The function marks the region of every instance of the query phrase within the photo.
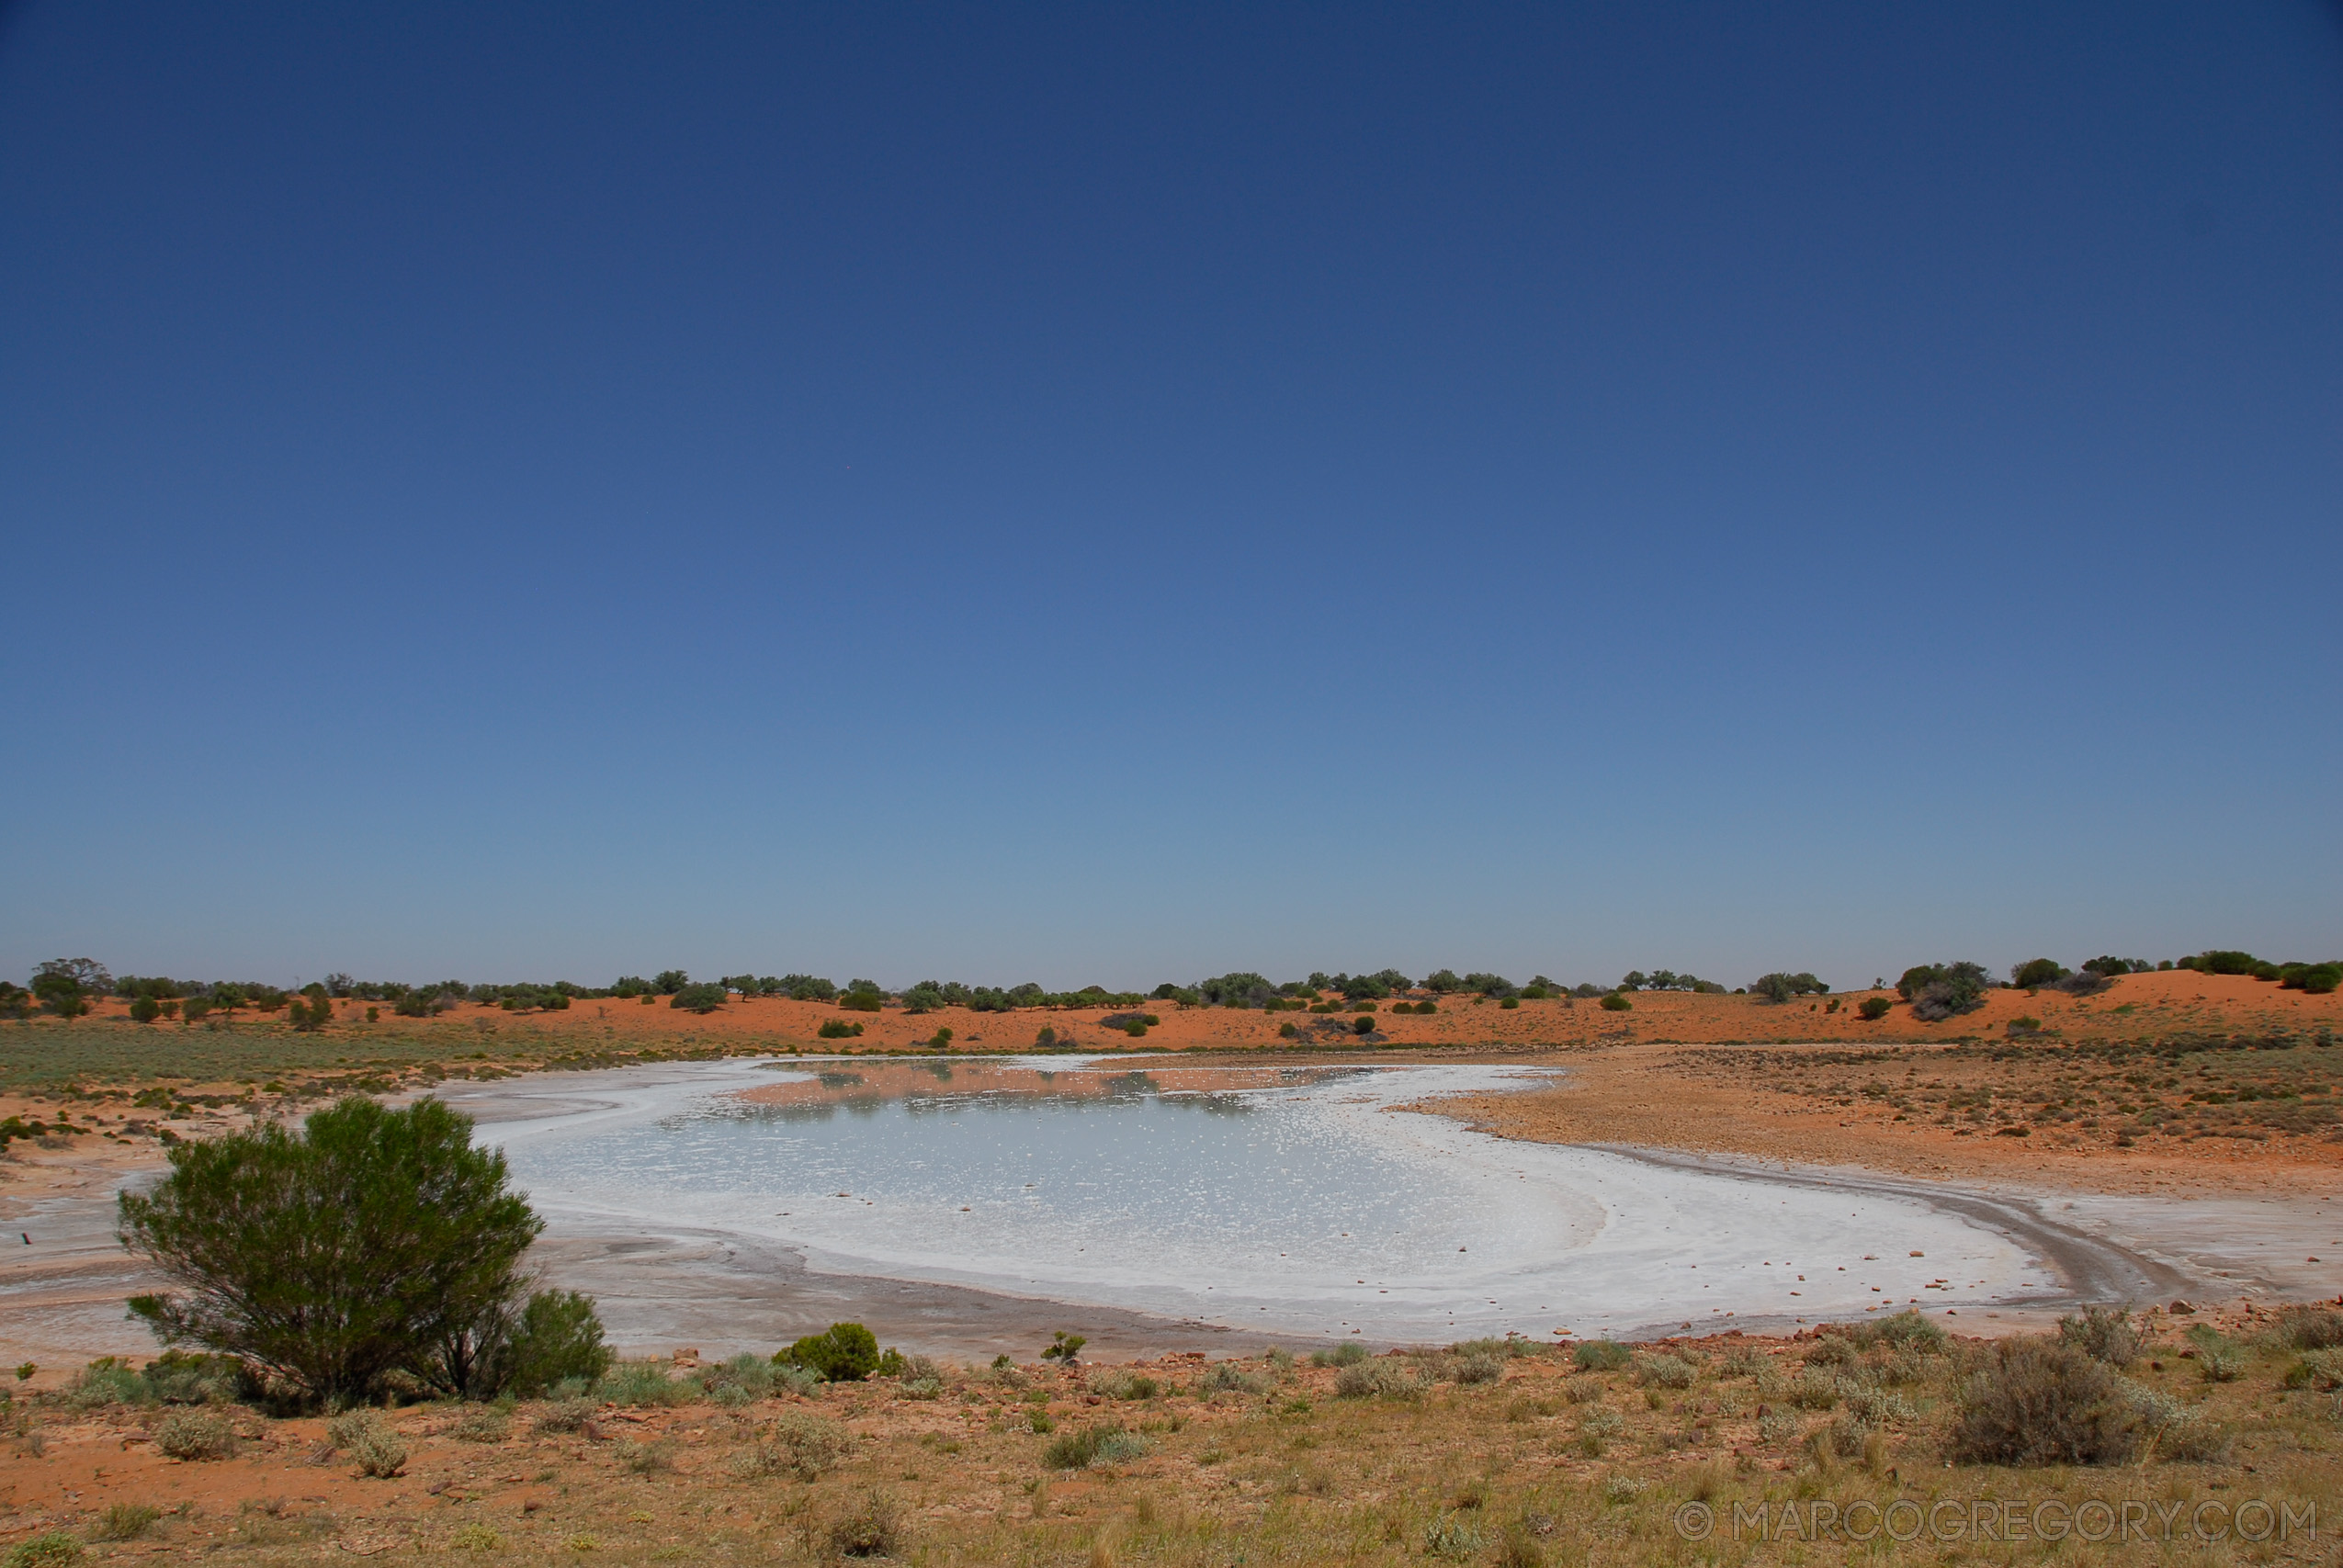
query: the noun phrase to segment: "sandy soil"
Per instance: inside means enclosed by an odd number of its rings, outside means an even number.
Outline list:
[[[378,1416],[406,1456],[393,1475],[364,1476],[319,1418],[273,1420],[231,1406],[235,1452],[184,1461],[160,1451],[167,1409],[20,1401],[0,1469],[0,1546],[58,1531],[100,1541],[96,1552],[159,1562],[312,1562],[373,1555],[501,1562],[832,1562],[854,1520],[885,1519],[887,1557],[939,1563],[1392,1562],[1443,1558],[1522,1563],[1596,1561],[1632,1568],[1686,1560],[1667,1525],[1687,1495],[1728,1503],[1967,1498],[2153,1499],[2195,1508],[2269,1496],[2330,1512],[2337,1505],[2330,1393],[2277,1386],[2294,1353],[2271,1343],[2269,1315],[2235,1305],[2145,1318],[2146,1347],[2129,1374],[2234,1434],[2219,1460],[2014,1472],[1944,1463],[1944,1412],[1968,1369],[1960,1342],[1914,1357],[1814,1337],[1690,1337],[1648,1348],[1674,1358],[1681,1385],[1627,1369],[1582,1373],[1564,1353],[1515,1355],[1472,1372],[1453,1354],[1369,1362],[1412,1391],[1404,1397],[1343,1397],[1335,1370],[1263,1357],[1207,1366],[1202,1357],[1164,1357],[1136,1367],[943,1369],[940,1398],[889,1380],[717,1404],[694,1385],[677,1404],[587,1406],[564,1421],[541,1403],[509,1414],[429,1404]],[[1893,1380],[1896,1413],[1841,1444],[1845,1413],[1793,1404],[1811,1369]],[[793,1422],[834,1435],[841,1450],[807,1476],[760,1472],[753,1461]],[[1138,1434],[1129,1452],[1082,1467],[1052,1452],[1069,1434],[1103,1427]],[[2190,1328],[2227,1337],[2242,1376],[2218,1384],[2202,1376]],[[1859,1554],[1884,1566],[1964,1559],[1926,1539]],[[2240,1560],[2325,1561],[2326,1551],[2301,1540]],[[2074,1561],[2145,1561],[2137,1546]],[[678,1356],[679,1383],[707,1370]],[[1980,1541],[1976,1561],[2018,1560]]]

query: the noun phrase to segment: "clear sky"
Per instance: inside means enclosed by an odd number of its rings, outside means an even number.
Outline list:
[[[2315,3],[1650,6],[147,5],[28,0],[0,13],[0,655],[14,711],[0,745],[0,974],[84,953],[141,974],[601,981],[653,967],[1136,987],[1232,969],[1483,967],[1581,981],[1662,964],[1736,984],[1779,966],[1851,985],[1919,961],[2251,949],[2280,960],[2343,954],[2343,22]]]

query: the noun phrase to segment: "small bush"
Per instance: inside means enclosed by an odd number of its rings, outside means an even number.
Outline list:
[[[1067,1470],[1086,1468],[1093,1464],[1128,1461],[1144,1456],[1150,1445],[1143,1436],[1124,1430],[1119,1424],[1108,1424],[1064,1433],[1055,1437],[1044,1450],[1043,1462],[1049,1468]]]
[[[232,1427],[225,1416],[209,1412],[183,1411],[167,1416],[155,1430],[154,1439],[157,1450],[169,1457],[187,1461],[224,1460],[234,1454],[236,1445]]]
[[[381,1479],[394,1478],[400,1473],[408,1457],[408,1450],[397,1434],[386,1426],[378,1424],[368,1427],[349,1446],[349,1454],[362,1476]]]
[[[762,1431],[758,1443],[735,1457],[731,1463],[735,1472],[748,1478],[787,1476],[809,1483],[836,1465],[850,1446],[844,1429],[833,1422],[804,1412],[789,1411]]]
[[[1697,1377],[1697,1368],[1687,1359],[1670,1354],[1659,1354],[1647,1357],[1637,1368],[1638,1381],[1648,1386],[1655,1385],[1674,1390],[1690,1388]]]
[[[2138,1450],[2141,1416],[2119,1380],[2105,1364],[2056,1339],[2028,1337],[2000,1340],[1988,1350],[1985,1363],[1964,1384],[1950,1446],[1952,1457],[1960,1462],[2035,1466],[2055,1464],[2098,1465],[2127,1463]]]
[[[1620,1011],[1632,1010],[1634,1004],[1631,998],[1623,992],[1613,991],[1603,996],[1600,1005],[1604,1010]]]
[[[1574,1363],[1582,1371],[1608,1371],[1619,1370],[1630,1364],[1633,1359],[1632,1354],[1626,1347],[1606,1339],[1599,1339],[1579,1343],[1573,1349]]]
[[[818,1391],[822,1382],[821,1375],[809,1368],[793,1365],[780,1365],[775,1368],[775,1392],[802,1396],[810,1396]]]
[[[5,1559],[0,1559],[6,1568],[58,1568],[81,1562],[84,1548],[74,1537],[61,1530],[52,1530],[22,1541],[10,1549]]]
[[[1484,1352],[1477,1352],[1457,1358],[1453,1373],[1455,1382],[1461,1384],[1474,1384],[1496,1382],[1502,1380],[1505,1369],[1503,1358]]]
[[[1245,1394],[1255,1394],[1263,1392],[1267,1386],[1264,1379],[1244,1370],[1234,1361],[1222,1361],[1214,1364],[1197,1384],[1198,1393],[1205,1396],[1223,1392]]]
[[[1343,1368],[1337,1375],[1334,1393],[1341,1398],[1375,1397],[1409,1399],[1421,1397],[1424,1382],[1417,1370],[1395,1359],[1367,1360]]]
[[[161,1517],[161,1510],[151,1506],[141,1504],[114,1503],[102,1511],[92,1532],[93,1539],[104,1541],[121,1541],[138,1539],[145,1534]]]
[[[1874,996],[1866,998],[1858,1005],[1857,1011],[1865,1021],[1875,1021],[1885,1016],[1893,1005],[1888,998]]]
[[[1597,1379],[1585,1376],[1575,1376],[1565,1379],[1562,1387],[1563,1397],[1571,1404],[1584,1404],[1600,1401],[1604,1392],[1603,1384]]]
[[[1791,1404],[1803,1410],[1820,1411],[1834,1408],[1840,1395],[1840,1380],[1834,1374],[1816,1366],[1807,1366],[1788,1391],[1786,1396]]]
[[[64,1392],[66,1402],[75,1409],[91,1409],[115,1405],[140,1405],[153,1403],[153,1396],[145,1379],[126,1360],[108,1356],[89,1363],[75,1374]]]
[[[829,1526],[826,1541],[832,1555],[843,1558],[874,1558],[897,1556],[903,1542],[903,1527],[900,1509],[889,1494],[875,1492],[868,1495],[858,1507]]]
[[[1882,1344],[1928,1354],[1941,1353],[1947,1347],[1947,1335],[1941,1325],[1922,1316],[1917,1310],[1907,1310],[1872,1322],[1856,1325],[1853,1335],[1858,1343],[1865,1346]]]
[[[570,1434],[583,1430],[598,1407],[595,1402],[588,1398],[579,1397],[556,1401],[544,1407],[536,1416],[535,1425],[538,1431],[550,1434]]]
[[[823,1039],[843,1039],[859,1037],[864,1032],[864,1025],[860,1023],[850,1023],[841,1020],[832,1019],[821,1021],[817,1031],[818,1037]]]
[[[1368,1359],[1368,1354],[1364,1347],[1353,1341],[1344,1341],[1330,1348],[1313,1350],[1309,1357],[1310,1364],[1319,1367],[1346,1367]]]
[[[1160,1391],[1157,1379],[1120,1368],[1108,1371],[1093,1371],[1085,1384],[1090,1392],[1122,1401],[1146,1400],[1155,1398]]]
[[[2062,1341],[2079,1349],[2095,1359],[2119,1369],[2132,1365],[2142,1350],[2139,1334],[2128,1313],[2119,1308],[2086,1305],[2081,1315],[2061,1317],[2056,1329]]]
[[[1796,1415],[1787,1411],[1770,1411],[1756,1424],[1760,1441],[1771,1446],[1776,1446],[1795,1440],[1800,1431],[1801,1422]]]
[[[2125,1391],[2140,1433],[2157,1457],[2168,1460],[2204,1462],[2216,1461],[2225,1457],[2232,1438],[2226,1428],[2161,1391],[2138,1384],[2127,1384]]]
[[[614,1456],[621,1468],[631,1474],[647,1475],[673,1469],[673,1444],[665,1440],[639,1441],[628,1439],[617,1443]]]
[[[2280,1342],[2287,1348],[2305,1351],[2343,1348],[2343,1313],[2332,1307],[2313,1305],[2292,1308],[2283,1314],[2275,1331]]]
[[[654,1359],[617,1364],[602,1378],[596,1391],[604,1400],[628,1406],[669,1406],[688,1403],[701,1392],[696,1382],[673,1379],[670,1374],[670,1363]]]
[[[703,1385],[712,1393],[727,1388],[736,1389],[750,1398],[763,1397],[771,1392],[775,1382],[775,1368],[769,1360],[752,1352],[742,1352],[732,1357],[702,1377]]]
[[[449,1539],[449,1545],[457,1550],[492,1551],[503,1550],[504,1543],[504,1539],[498,1531],[484,1524],[475,1522],[464,1525],[455,1531]]]
[[[1483,1534],[1475,1524],[1444,1512],[1436,1517],[1426,1528],[1423,1546],[1427,1556],[1454,1560],[1467,1560],[1478,1555],[1484,1543]]]

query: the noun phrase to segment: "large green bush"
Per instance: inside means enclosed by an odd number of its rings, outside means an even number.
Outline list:
[[[1750,992],[1776,1003],[1785,1003],[1797,997],[1828,994],[1829,987],[1809,972],[1773,972],[1761,976],[1749,986]]]
[[[1915,1017],[1924,1021],[1939,1021],[1983,1007],[1989,977],[1982,964],[1961,961],[1947,964],[1918,965],[1907,970],[1897,982],[1898,993],[1912,1005]]]
[[[470,1334],[521,1291],[520,1258],[543,1227],[522,1196],[510,1190],[503,1155],[471,1145],[471,1121],[430,1098],[397,1111],[355,1097],[311,1115],[298,1134],[276,1123],[170,1148],[171,1172],[150,1193],[119,1195],[119,1237],[149,1260],[178,1289],[131,1299],[130,1309],[167,1344],[190,1343],[242,1358],[322,1400],[364,1400],[390,1371],[438,1375],[447,1342]]]
[[[2140,1446],[2141,1414],[2121,1380],[2103,1363],[2077,1347],[2047,1337],[2011,1337],[1996,1342],[1963,1389],[1950,1448],[1956,1461],[2024,1466],[2121,1464],[2129,1461]]]
[[[2068,977],[2070,972],[2054,960],[2044,957],[2038,957],[2012,966],[2010,982],[2014,987],[2030,989],[2053,985]]]
[[[830,1382],[859,1382],[868,1377],[878,1366],[881,1355],[875,1337],[868,1328],[859,1323],[843,1322],[834,1324],[821,1334],[801,1337],[774,1358],[776,1363],[802,1366]]]

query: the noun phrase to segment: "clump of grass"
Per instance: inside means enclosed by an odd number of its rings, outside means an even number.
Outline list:
[[[1141,1401],[1156,1398],[1161,1387],[1153,1377],[1133,1371],[1128,1368],[1095,1369],[1085,1381],[1088,1392],[1121,1401]]]
[[[74,1537],[62,1530],[52,1530],[20,1542],[11,1549],[3,1561],[6,1568],[58,1568],[79,1562],[83,1555],[83,1545]]]
[[[1812,1411],[1829,1410],[1838,1404],[1840,1393],[1840,1380],[1834,1374],[1821,1368],[1810,1366],[1803,1371],[1798,1380],[1790,1386],[1785,1397],[1799,1409]]]
[[[1346,1367],[1368,1359],[1368,1352],[1364,1346],[1354,1341],[1344,1341],[1334,1346],[1312,1350],[1309,1356],[1310,1364],[1316,1367]]]
[[[730,1467],[744,1479],[787,1477],[810,1482],[835,1466],[848,1449],[846,1431],[834,1422],[794,1409],[784,1413],[760,1432],[758,1442],[733,1457]]]
[[[2303,1351],[2326,1350],[2343,1347],[2343,1312],[2330,1306],[2307,1305],[2292,1308],[2282,1314],[2270,1336],[2281,1347]]]
[[[1043,1462],[1052,1469],[1068,1470],[1086,1468],[1094,1464],[1127,1461],[1144,1456],[1150,1445],[1144,1436],[1125,1430],[1117,1422],[1066,1432],[1053,1438],[1043,1453]]]
[[[1756,1423],[1760,1441],[1769,1446],[1777,1446],[1794,1440],[1800,1432],[1802,1424],[1796,1414],[1787,1411],[1770,1410]]]
[[[2061,1340],[2098,1360],[2117,1368],[2128,1367],[2138,1359],[2142,1348],[2139,1334],[2129,1313],[2120,1308],[2087,1305],[2079,1316],[2071,1315],[2059,1318],[2056,1327]]]
[[[752,1352],[741,1352],[707,1371],[701,1379],[702,1386],[712,1395],[722,1395],[725,1390],[735,1390],[745,1400],[765,1397],[774,1388],[775,1369],[769,1359]]]
[[[1474,1353],[1456,1358],[1452,1366],[1453,1379],[1460,1384],[1476,1384],[1500,1382],[1504,1375],[1505,1366],[1502,1358],[1486,1353]]]
[[[125,1541],[138,1539],[145,1535],[161,1517],[161,1510],[149,1505],[116,1502],[102,1511],[92,1531],[92,1539],[103,1541]]]
[[[233,1427],[224,1416],[204,1411],[181,1411],[165,1417],[155,1430],[154,1440],[157,1450],[169,1457],[186,1461],[227,1460],[237,1450]]]
[[[1443,1511],[1425,1528],[1424,1551],[1427,1556],[1460,1561],[1468,1560],[1479,1554],[1484,1544],[1484,1536],[1476,1524]]]
[[[673,1444],[664,1439],[639,1441],[629,1439],[619,1442],[615,1450],[615,1458],[621,1468],[633,1474],[647,1475],[673,1469]]]
[[[820,1389],[822,1380],[819,1373],[809,1368],[794,1365],[782,1365],[775,1367],[775,1391],[804,1397],[812,1395]]]
[[[1646,1385],[1681,1390],[1690,1388],[1697,1376],[1697,1368],[1689,1360],[1674,1355],[1662,1353],[1646,1357],[1637,1368],[1638,1380]]]
[[[1412,1400],[1421,1396],[1424,1382],[1420,1371],[1398,1359],[1369,1359],[1344,1368],[1337,1374],[1334,1392],[1339,1398],[1364,1398],[1375,1397]]]
[[[504,1544],[503,1537],[493,1529],[484,1524],[475,1522],[467,1524],[457,1529],[449,1539],[449,1546],[458,1550],[490,1551],[502,1550]]]
[[[583,1429],[598,1407],[596,1402],[583,1396],[553,1401],[538,1411],[534,1424],[539,1432],[549,1434],[572,1434]]]
[[[1222,1361],[1214,1364],[1197,1384],[1199,1393],[1206,1396],[1222,1392],[1253,1394],[1262,1392],[1266,1386],[1266,1381],[1259,1375],[1246,1371],[1234,1361]]]
[[[2190,1326],[2186,1335],[2194,1349],[2201,1375],[2208,1382],[2227,1382],[2235,1381],[2243,1372],[2243,1354],[2235,1345],[2209,1325],[2201,1324]]]
[[[2227,1457],[2232,1435],[2225,1427],[2159,1390],[2133,1383],[2124,1389],[2143,1438],[2159,1459],[2213,1463]]]
[[[509,1410],[493,1404],[470,1406],[450,1428],[450,1436],[460,1441],[487,1444],[503,1442],[509,1437],[511,1425]]]
[[[1984,1363],[1964,1386],[1948,1450],[1959,1462],[2034,1466],[2055,1464],[2102,1465],[2125,1463],[2138,1451],[2141,1420],[2137,1407],[2111,1369],[2080,1350],[2054,1338],[2026,1337],[2000,1340],[1986,1352]]]
[[[152,1404],[154,1398],[144,1378],[126,1361],[109,1356],[89,1363],[77,1372],[63,1393],[66,1404],[76,1409],[92,1409],[118,1405],[139,1405]]]
[[[889,1494],[873,1491],[852,1511],[829,1525],[825,1542],[831,1554],[839,1558],[866,1559],[900,1556],[905,1532],[900,1509]]]
[[[1632,1352],[1626,1347],[1607,1339],[1580,1342],[1573,1349],[1573,1362],[1582,1371],[1598,1372],[1617,1371],[1629,1365],[1633,1359]]]
[[[373,1410],[361,1408],[337,1417],[328,1423],[327,1442],[330,1448],[345,1451],[364,1476],[386,1480],[396,1476],[403,1467],[409,1453],[398,1436]]]
[[[623,1405],[640,1406],[669,1406],[688,1403],[700,1393],[697,1383],[671,1377],[668,1363],[654,1359],[617,1363],[604,1376],[596,1391],[605,1400]]]

